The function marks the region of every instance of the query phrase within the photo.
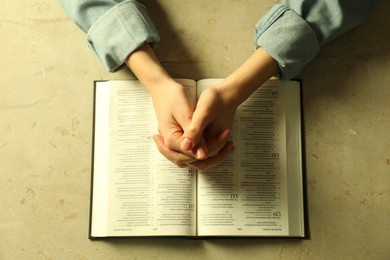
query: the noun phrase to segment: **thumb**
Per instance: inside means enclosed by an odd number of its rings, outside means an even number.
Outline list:
[[[181,144],[181,149],[184,150],[188,151],[193,149],[197,147],[199,149],[203,148],[205,152],[206,150],[206,145],[203,136],[204,129],[206,128],[209,123],[209,118],[207,117],[207,113],[205,113],[202,109],[198,108],[194,111],[189,127],[188,128],[184,130],[184,132]]]

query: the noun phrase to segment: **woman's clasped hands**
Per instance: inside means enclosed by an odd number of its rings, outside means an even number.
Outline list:
[[[127,58],[126,63],[130,69],[144,86],[152,98],[153,103],[159,127],[159,134],[154,135],[154,140],[160,152],[168,159],[180,167],[192,167],[200,169],[207,169],[220,163],[233,151],[233,144],[228,139],[231,125],[235,111],[235,107],[231,106],[222,91],[217,87],[213,87],[204,91],[201,95],[196,105],[192,101],[184,86],[175,81],[161,65],[151,48],[148,44],[145,44]]]
[[[174,84],[170,87],[160,88],[163,92],[156,95],[158,98],[154,99],[152,95],[154,105],[159,125],[159,134],[154,135],[154,140],[159,150],[166,158],[180,167],[191,167],[203,170],[216,166],[226,159],[230,153],[234,150],[233,142],[227,140],[231,132],[230,128],[235,114],[236,109],[223,94],[223,91],[217,87],[211,87],[202,92],[196,105],[192,104],[191,100],[188,95],[183,86],[179,84]]]

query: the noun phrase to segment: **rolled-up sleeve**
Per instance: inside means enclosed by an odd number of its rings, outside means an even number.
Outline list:
[[[286,0],[274,6],[273,6],[263,18],[256,24],[254,42],[256,48],[262,47],[279,63],[280,71],[279,77],[283,79],[290,79],[297,75],[303,68],[308,63],[317,55],[322,45],[328,42],[365,21],[379,1],[377,0],[321,0],[317,1],[307,0]]]
[[[102,0],[77,0],[73,1],[61,0],[62,4],[68,15],[75,23],[87,33],[87,41],[90,47],[107,70],[112,72],[117,70],[122,66],[129,55],[146,42],[153,46],[157,45],[160,39],[157,31],[144,6],[135,0],[122,1]]]

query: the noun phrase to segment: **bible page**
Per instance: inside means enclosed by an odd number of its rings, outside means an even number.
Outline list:
[[[226,161],[216,167],[198,174],[198,236],[289,236],[289,222],[287,181],[286,142],[286,114],[284,102],[289,98],[285,95],[285,89],[279,85],[280,81],[271,80],[259,89],[238,108],[232,127],[232,140],[234,144],[235,150]],[[198,82],[198,92],[208,86],[217,84],[218,80],[206,80]]]
[[[108,140],[95,140],[95,155],[100,148],[108,150],[109,161],[105,163],[105,168],[99,172],[100,176],[94,176],[93,198],[92,213],[99,212],[103,216],[92,214],[92,227],[101,225],[103,230],[96,234],[110,236],[193,236],[196,230],[195,201],[196,188],[194,171],[189,169],[181,169],[163,157],[159,152],[153,139],[153,135],[159,132],[151,99],[142,85],[137,81],[110,81],[97,83],[97,94],[101,88],[106,95],[99,95],[104,101],[106,107],[109,102],[109,120],[109,130],[105,129]],[[181,82],[186,86],[195,85],[190,80]],[[194,96],[195,87],[187,90]],[[106,210],[105,216],[103,210],[94,210],[101,207]],[[99,168],[99,162],[95,162],[95,169]],[[101,101],[96,100],[96,105],[98,108]],[[99,132],[99,126],[95,126],[95,131]],[[103,142],[104,146],[99,146],[99,142]],[[101,115],[96,114],[96,119]],[[100,183],[99,179],[106,182]],[[106,94],[109,87],[109,95]],[[101,195],[102,191],[106,195]]]

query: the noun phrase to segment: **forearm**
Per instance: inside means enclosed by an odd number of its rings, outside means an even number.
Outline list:
[[[277,74],[280,70],[277,61],[272,58],[264,49],[260,48],[236,70],[220,83],[216,88],[221,94],[224,100],[235,107],[237,107],[243,102],[257,89],[271,77]]]
[[[126,63],[129,68],[135,75],[138,79],[145,87],[151,96],[154,97],[158,95],[158,93],[171,84],[176,85],[176,83],[162,66],[158,60],[149,44],[145,44],[135,51],[127,58]]]

